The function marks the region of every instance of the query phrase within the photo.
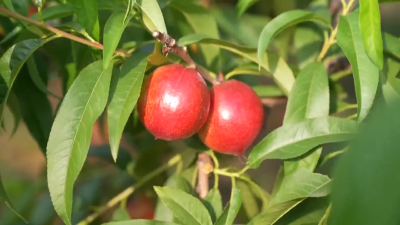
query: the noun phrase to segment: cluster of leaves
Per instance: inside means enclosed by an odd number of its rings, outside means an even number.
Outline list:
[[[378,0],[363,0],[353,9],[354,1],[342,1],[343,9],[338,27],[332,27],[328,9],[328,1],[314,1],[306,9],[283,12],[273,19],[244,13],[254,1],[239,1],[236,15],[233,9],[216,7],[207,10],[196,1],[182,0],[86,0],[48,1],[45,8],[42,1],[34,1],[39,11],[28,19],[28,1],[2,0],[1,13],[13,18],[0,18],[5,35],[1,41],[2,53],[0,60],[0,123],[7,105],[13,113],[15,129],[6,131],[12,134],[22,118],[47,158],[47,181],[52,203],[56,212],[66,224],[75,224],[72,219],[74,185],[83,167],[89,151],[93,124],[106,112],[110,145],[110,157],[123,169],[128,168],[121,157],[120,140],[124,133],[130,134],[134,142],[141,143],[140,149],[148,149],[147,139],[152,138],[139,123],[134,109],[138,98],[143,80],[155,67],[170,63],[182,63],[174,54],[165,55],[161,53],[162,44],[154,40],[150,33],[156,30],[179,38],[179,46],[188,46],[194,60],[213,74],[221,70],[228,79],[240,79],[251,84],[251,80],[238,75],[265,75],[277,85],[252,85],[260,97],[288,96],[288,100],[283,125],[266,136],[250,152],[245,169],[240,172],[214,167],[215,176],[228,176],[233,179],[230,202],[224,207],[217,182],[205,199],[199,199],[194,189],[195,182],[193,159],[186,154],[178,155],[134,184],[138,187],[173,166],[180,165],[175,173],[161,186],[153,187],[160,200],[157,205],[155,221],[137,220],[112,222],[108,225],[139,224],[233,224],[243,204],[249,224],[325,224],[331,208],[324,197],[330,194],[331,177],[315,172],[316,168],[332,156],[320,157],[325,144],[343,142],[353,139],[379,97],[388,103],[399,97],[400,89],[396,76],[399,69],[400,48],[398,39],[386,33],[381,33]],[[266,159],[280,159],[284,161],[272,194],[263,190],[244,172],[248,169],[257,169]],[[47,96],[61,98],[47,89],[48,73],[45,60],[51,60],[63,82],[63,96],[54,119]],[[353,74],[357,105],[348,103],[339,79]],[[329,74],[324,66],[337,57],[348,58],[352,70]],[[332,212],[332,221],[339,221],[345,209],[346,190],[338,183],[337,206]],[[339,180],[354,179],[355,174],[344,176],[346,168],[352,168],[348,158],[338,173]],[[0,199],[13,209],[2,183],[0,183]],[[197,147],[194,137],[184,142],[193,156]],[[294,40],[273,38],[294,29]],[[355,213],[351,224],[372,224],[373,218],[359,223]],[[113,206],[123,199],[118,197],[111,200]],[[357,113],[349,116],[347,112],[357,108]],[[316,197],[323,200],[318,210]],[[218,159],[210,151],[215,164],[218,165]],[[144,132],[146,142],[137,137]],[[126,193],[131,194],[135,188],[128,188]],[[315,208],[305,210],[308,203]],[[292,45],[296,52],[287,51]],[[360,156],[355,153],[347,158]],[[386,221],[394,220],[389,215]],[[333,224],[348,224],[343,221]],[[296,211],[300,204],[304,207]]]

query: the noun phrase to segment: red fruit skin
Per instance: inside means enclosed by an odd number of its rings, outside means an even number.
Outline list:
[[[215,151],[220,153],[241,156],[246,149],[253,143],[262,128],[264,119],[264,115],[262,103],[257,95],[248,85],[236,80],[231,80],[215,86],[211,90],[211,103],[209,116],[205,124],[199,132],[199,137],[207,146]]]
[[[140,196],[135,198],[128,201],[126,207],[128,211],[129,215],[131,219],[140,219],[153,220],[154,218],[155,211],[155,207],[151,199],[145,196]]]
[[[207,118],[210,106],[210,94],[205,82],[195,69],[188,68],[180,64],[170,64],[156,69],[146,80],[143,85],[141,94],[138,101],[138,113],[140,119],[149,132],[153,134],[157,139],[161,139],[169,141],[182,140],[188,138],[197,133],[205,122]]]

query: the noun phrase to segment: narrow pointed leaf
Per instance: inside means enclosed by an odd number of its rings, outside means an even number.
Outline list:
[[[126,13],[117,11],[112,14],[108,19],[105,25],[104,30],[104,39],[103,62],[103,68],[107,68],[111,61],[113,55],[119,43],[121,37],[126,27],[131,16],[130,17],[129,15],[127,20],[123,19],[125,18],[125,14]]]
[[[292,90],[289,96],[284,119],[284,124],[295,123],[304,120],[329,115],[329,93],[328,76],[322,63],[316,62],[307,65],[298,75]]]
[[[159,31],[167,34],[167,30],[165,25],[164,18],[157,0],[136,0],[136,3],[142,11],[143,21],[146,26],[151,32],[155,31]]]
[[[245,11],[253,5],[259,1],[260,0],[239,0],[239,2],[237,4],[236,8],[237,14],[239,17],[244,14]]]
[[[87,33],[91,36],[97,41],[99,41],[99,34],[100,30],[99,26],[98,13],[97,0],[73,0],[71,1],[73,4],[75,13],[77,14],[79,23],[83,25]]]
[[[38,48],[42,46],[49,41],[55,38],[50,38],[45,40],[35,39],[31,39],[20,42],[16,44],[9,49],[4,53],[0,59],[0,124],[2,121],[2,117],[7,100],[14,82],[17,76],[23,65],[27,60]]]
[[[284,124],[293,123],[306,119],[308,119],[325,116],[329,116],[329,91],[328,76],[322,63],[316,62],[307,65],[298,75],[291,93],[290,94],[288,103],[285,114]],[[291,174],[295,172],[300,168],[305,168],[312,172],[317,165],[323,147],[320,147],[309,154],[306,154],[291,160],[284,161],[284,179]]]
[[[292,10],[283,13],[278,16],[268,23],[264,28],[261,33],[258,44],[258,61],[261,62],[264,54],[267,49],[269,44],[275,35],[287,28],[302,22],[309,21],[316,21],[321,23],[329,27],[329,22],[319,15],[315,13],[309,11],[301,10]]]
[[[212,38],[219,39],[218,27],[214,17],[208,10],[201,6],[192,2],[184,0],[176,0],[171,2],[170,6],[178,10],[186,18],[187,22],[196,34],[201,34],[206,35]],[[219,49],[215,46],[208,46],[200,45],[200,48],[204,56],[207,65],[211,66],[216,59],[219,55]]]
[[[292,71],[285,61],[275,53],[269,51],[264,55],[263,60],[260,64],[263,69],[270,73],[275,81],[286,95],[289,94],[295,81],[295,79]],[[209,36],[198,34],[184,36],[178,41],[179,45],[188,45],[193,43],[197,43],[212,44],[246,58],[258,64],[257,53],[257,49],[236,45],[232,43],[225,41],[208,37]]]
[[[300,199],[302,200],[295,200],[287,202],[280,203],[272,205],[271,205],[265,210],[252,219],[247,225],[272,225],[274,224],[288,212],[303,201],[305,199]]]
[[[379,69],[383,69],[383,47],[381,29],[381,21],[379,8],[379,4],[378,0],[360,0],[359,26],[361,31],[362,41],[363,41],[366,52],[369,57],[375,64]]]
[[[114,90],[111,90],[110,98],[111,100],[108,107],[108,122],[111,151],[115,162],[117,159],[120,142],[124,128],[135,106],[139,96],[143,79],[147,64],[147,54],[138,53],[133,55],[123,64],[119,73],[118,83]]]
[[[251,219],[255,217],[260,212],[260,208],[256,198],[257,196],[255,192],[251,186],[247,181],[239,180],[237,180],[236,183],[237,186],[240,190],[242,196],[243,206],[245,212],[248,218]]]
[[[231,225],[233,224],[240,209],[242,203],[242,199],[240,191],[237,187],[232,187],[232,189],[231,198],[229,203],[224,210],[222,214],[217,220],[215,224],[216,225]]]
[[[283,181],[279,190],[276,194],[273,199],[272,204],[276,204],[293,200],[308,197],[320,197],[327,196],[330,192],[330,188],[329,190],[331,179],[324,175],[312,172],[304,168],[301,168]]]
[[[45,94],[36,87],[30,76],[26,73],[21,73],[15,82],[14,89],[20,106],[21,112],[24,122],[28,129],[28,130],[37,143],[41,150],[44,155],[46,154],[46,148],[50,132],[53,122],[53,118],[52,109],[47,95]]]
[[[72,4],[66,3],[68,4],[61,4],[46,8],[42,10],[42,19],[43,21],[47,21],[55,19],[63,18],[72,15],[74,12],[74,8]],[[31,16],[32,19],[37,20],[39,19],[39,17],[38,13],[36,13]],[[78,0],[74,0],[76,1]]]
[[[106,106],[111,78],[112,70],[111,66],[104,70],[102,66],[103,62],[101,60],[93,63],[83,69],[68,91],[61,105],[54,122],[47,147],[47,164],[48,184],[53,204],[57,213],[67,225],[71,225],[71,220],[73,185],[82,167],[87,156],[91,138],[93,126],[95,122],[101,114]]]
[[[372,106],[377,90],[379,79],[379,69],[371,60],[368,56],[365,50],[360,31],[358,13],[354,12],[348,16],[340,18],[338,33],[338,44],[342,49],[351,64],[352,68],[356,92],[358,108],[357,117],[358,115],[358,121],[362,121],[366,117]]]
[[[262,212],[252,219],[248,225],[270,225],[274,224],[287,213],[296,206],[309,197],[321,197],[326,196],[330,193],[330,189],[331,181],[328,177],[320,174],[310,172],[310,171],[304,168],[301,168],[282,183],[281,187],[274,197],[272,203]]]
[[[400,58],[400,39],[392,35],[387,33],[383,33],[382,37],[383,39],[383,45],[385,53],[389,53],[397,57],[398,58]]]
[[[27,61],[27,65],[29,72],[29,74],[36,87],[44,93],[52,96],[58,99],[62,99],[47,88],[47,84],[44,83],[39,74],[34,57],[30,57]]]
[[[101,225],[180,225],[180,224],[168,222],[159,221],[151,220],[138,219],[138,220],[121,221],[117,222],[104,223]]]
[[[172,211],[174,215],[182,224],[201,225],[211,225],[212,221],[210,216],[207,210],[200,201],[200,200],[178,189],[173,188],[169,187],[154,187],[155,190],[163,203]]]
[[[8,207],[19,217],[26,223],[27,223],[25,219],[18,213],[10,201],[7,194],[5,189],[0,174],[0,201],[6,205]]]
[[[9,108],[13,115],[14,121],[14,126],[10,136],[12,137],[16,132],[18,129],[18,127],[22,117],[21,114],[20,106],[18,102],[18,100],[15,94],[16,93],[11,92],[8,98],[7,104]]]
[[[12,11],[15,11],[13,6],[11,0],[2,0],[2,1],[6,8]]]
[[[400,108],[400,103],[399,99],[392,99],[388,105],[380,99],[374,107],[369,118],[363,122],[363,128],[355,140],[351,142],[348,150],[337,163],[333,172],[334,180],[332,187],[332,209],[328,218],[328,224],[353,225],[353,224],[374,225],[376,224],[395,225],[399,223],[398,211],[400,195],[399,189],[400,185],[400,177],[397,176],[399,167],[400,153],[398,150],[399,142],[400,122],[397,118]]]
[[[208,210],[213,222],[217,221],[216,220],[221,214],[223,210],[222,203],[222,197],[219,190],[217,189],[211,189],[203,200],[203,203],[204,205],[207,209]]]
[[[288,159],[300,156],[318,145],[325,143],[339,142],[351,139],[355,134],[357,130],[357,123],[351,120],[331,117],[319,117],[312,119],[307,119],[297,123],[284,125],[272,132],[253,148],[248,158],[247,165],[252,168],[257,168],[264,159]]]

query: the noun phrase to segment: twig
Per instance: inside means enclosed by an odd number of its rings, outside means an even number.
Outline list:
[[[262,98],[260,99],[262,104],[268,107],[272,108],[277,105],[279,104],[283,104],[287,102],[288,99],[285,97],[279,97],[271,98],[273,97],[269,97],[267,98]]]
[[[177,54],[181,59],[187,63],[189,68],[193,68],[197,70],[202,77],[210,82],[211,84],[216,85],[220,83],[218,80],[210,76],[208,73],[195,63],[188,53],[187,48],[186,46],[181,47],[177,45],[177,41],[167,34],[158,31],[154,31],[152,36],[162,42],[165,46],[163,49],[163,54],[170,52]]]
[[[86,225],[92,222],[93,221],[109,209],[115,206],[122,201],[127,198],[137,189],[166,170],[182,161],[183,155],[186,153],[182,153],[182,154],[177,155],[169,160],[168,163],[158,168],[147,175],[135,184],[126,189],[122,192],[110,200],[96,212],[90,215],[85,219],[78,223],[78,225]]]
[[[209,173],[213,171],[213,168],[210,156],[208,154],[204,153],[200,153],[198,156],[197,164],[198,172],[198,181],[197,192],[199,193],[199,197],[202,199],[206,196],[209,190]]]
[[[332,44],[336,43],[336,38],[338,30],[338,26],[336,25],[328,39],[326,40],[319,55],[317,59],[317,61],[321,61],[324,58],[328,51],[331,45],[334,45]],[[346,7],[343,7],[342,15],[346,15],[353,9],[355,0],[350,0]]]
[[[104,49],[103,45],[97,42],[93,42],[79,37],[69,33],[63,31],[53,27],[45,23],[42,23],[36,20],[30,19],[32,18],[25,17],[17,13],[10,11],[3,7],[0,7],[0,12],[6,15],[11,17],[28,23],[44,29],[48,30],[61,37],[63,37],[83,44],[96,48],[103,50]],[[116,50],[115,53],[124,57],[126,57],[130,56],[130,54],[124,51],[118,50]]]

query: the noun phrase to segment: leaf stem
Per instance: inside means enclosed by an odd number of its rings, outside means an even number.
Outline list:
[[[217,79],[213,77],[209,74],[201,67],[196,64],[193,60],[188,53],[187,48],[186,46],[180,47],[177,45],[177,41],[167,34],[165,34],[159,31],[154,31],[152,35],[166,46],[166,47],[162,48],[164,53],[168,52],[172,52],[178,55],[181,59],[187,63],[189,68],[193,68],[197,70],[200,75],[205,79],[209,81],[211,84],[216,85],[220,83]]]
[[[104,213],[109,209],[115,206],[119,203],[123,201],[131,195],[134,191],[142,186],[149,181],[165,171],[171,167],[181,162],[184,156],[188,152],[183,152],[183,153],[176,155],[168,161],[168,163],[162,166],[151,172],[145,176],[135,184],[126,189],[122,192],[110,200],[96,212],[90,215],[85,219],[78,223],[78,225],[86,225],[92,222],[97,218]]]
[[[207,153],[212,159],[214,163],[214,170],[219,169],[219,162],[217,158],[212,150],[208,151]],[[219,183],[219,175],[216,173],[214,173],[215,180],[214,183],[214,189],[218,189]]]
[[[326,40],[319,55],[317,59],[318,62],[322,61],[323,57],[324,58],[328,51],[331,46],[332,45],[336,43],[336,38],[338,30],[338,26],[336,26],[332,32],[330,36],[327,41]],[[343,4],[343,8],[342,15],[347,15],[351,9],[355,1],[356,0],[350,0],[348,4],[344,5]],[[343,0],[342,3],[344,2]]]
[[[104,46],[101,44],[97,42],[90,41],[74,35],[63,31],[49,25],[45,23],[42,23],[36,20],[30,19],[32,18],[25,17],[19,14],[6,9],[6,8],[0,6],[0,12],[15,19],[17,19],[28,23],[47,30],[52,32],[57,35],[57,36],[66,38],[86,45],[89,46],[103,50]],[[115,50],[115,54],[125,57],[131,56],[130,55],[130,54],[124,51],[119,50]]]

